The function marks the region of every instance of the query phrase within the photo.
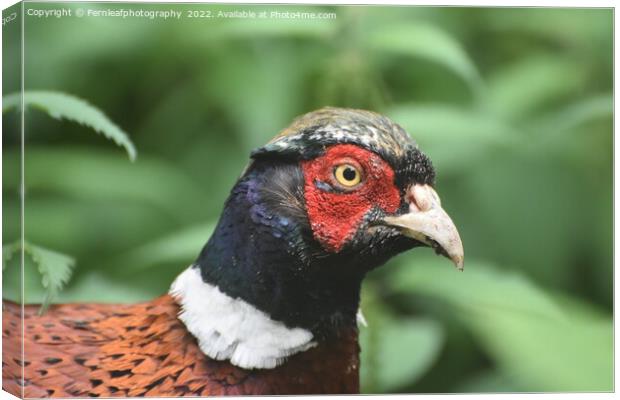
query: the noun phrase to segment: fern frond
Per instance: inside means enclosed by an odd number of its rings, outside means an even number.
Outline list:
[[[38,270],[42,277],[42,284],[46,291],[46,295],[39,311],[40,315],[47,309],[52,300],[69,280],[75,263],[75,259],[67,255],[25,242],[23,248],[26,254],[28,254],[36,265]],[[20,242],[16,242],[8,245],[3,245],[3,270],[10,260],[21,248]]]
[[[74,96],[59,92],[45,91],[26,91],[23,98],[25,107],[29,106],[42,110],[55,119],[65,119],[70,120],[91,128],[125,149],[131,161],[135,160],[137,153],[135,148],[128,135],[109,119],[105,114],[95,107],[83,100]],[[2,106],[2,112],[4,113],[12,109],[20,107],[21,99],[20,93],[14,93],[3,97]]]

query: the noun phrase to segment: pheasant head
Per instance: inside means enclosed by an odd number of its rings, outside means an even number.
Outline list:
[[[285,362],[288,357],[316,346],[355,326],[359,305],[361,283],[366,274],[398,253],[420,246],[429,246],[450,259],[459,269],[463,268],[463,247],[455,226],[442,207],[434,186],[435,172],[430,160],[402,128],[384,116],[369,111],[335,108],[324,108],[300,117],[268,143],[252,152],[251,161],[231,191],[214,232],[193,264],[179,276],[172,286],[171,293],[182,307],[180,318],[197,340],[202,351],[213,359],[226,360],[242,368],[273,368]]]

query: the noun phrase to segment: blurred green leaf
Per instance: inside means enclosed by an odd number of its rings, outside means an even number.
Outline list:
[[[574,278],[577,253],[585,251],[583,245],[589,238],[584,224],[590,211],[592,200],[582,195],[585,187],[589,187],[591,179],[585,179],[582,174],[582,168],[557,158],[553,149],[563,146],[563,142],[549,143],[553,148],[539,146],[535,140],[524,140],[523,145],[512,149],[513,155],[497,154],[489,156],[487,163],[480,163],[458,177],[463,189],[458,193],[452,195],[459,215],[469,219],[463,229],[469,231],[462,236],[468,253],[491,261],[500,268],[518,269],[540,284],[550,287],[564,287]],[[461,206],[459,197],[467,198],[468,208]]]
[[[179,225],[175,218],[167,217],[160,208],[129,199],[108,198],[96,199],[78,199],[70,197],[54,195],[36,196],[32,193],[27,200],[28,213],[23,226],[28,235],[28,239],[36,243],[44,243],[48,246],[76,256],[79,260],[83,258],[88,261],[88,265],[81,265],[79,269],[100,267],[102,263],[117,255],[121,251],[125,251],[153,238],[165,234]]]
[[[463,393],[489,393],[518,392],[523,390],[518,388],[513,380],[493,368],[492,370],[480,373],[468,378],[458,386],[456,392]]]
[[[359,325],[361,353],[361,384],[363,393],[379,393],[392,392],[414,383],[425,373],[430,369],[438,357],[444,342],[443,328],[438,322],[428,318],[406,318],[396,317],[385,302],[379,295],[377,287],[369,283],[364,285],[361,310],[369,326]]]
[[[385,104],[385,91],[382,85],[380,73],[370,61],[367,55],[359,51],[348,49],[324,61],[319,74],[320,78],[316,86],[317,97],[320,105],[344,106],[354,108],[376,109]]]
[[[598,8],[557,8],[538,8],[535,13],[526,8],[501,8],[482,10],[485,20],[480,25],[485,34],[491,36],[504,33],[508,36],[500,36],[504,41],[533,36],[537,42],[551,41],[565,47],[581,46],[580,50],[584,50],[600,44],[601,39],[611,39],[609,32],[610,28],[613,24],[613,14],[611,9]]]
[[[246,52],[234,53],[223,56],[222,64],[226,66],[204,77],[203,90],[216,96],[217,103],[225,108],[231,124],[235,126],[245,154],[249,154],[250,150],[262,145],[278,133],[296,113],[303,99],[290,95],[292,90],[302,90],[303,69],[298,68],[299,64],[305,62],[313,62],[312,55],[295,50],[297,46],[284,44],[275,46],[266,46],[256,45]],[[258,102],[246,93],[260,93],[262,101]]]
[[[433,104],[424,105],[416,104],[402,104],[387,110],[386,114],[399,124],[403,126],[418,143],[423,150],[432,158],[434,164],[443,175],[457,171],[461,171],[475,163],[483,162],[488,155],[500,151],[506,151],[520,143],[522,135],[510,126],[499,120],[472,110],[467,110],[445,105]]]
[[[447,303],[454,308],[454,314],[477,335],[482,345],[509,376],[521,383],[523,387],[544,391],[607,391],[612,389],[613,335],[611,320],[587,316],[582,306],[579,314],[573,314],[569,308],[563,310],[542,290],[515,272],[500,271],[483,263],[469,261],[463,274],[452,271],[440,262],[430,259],[417,262],[415,267],[402,266],[388,279],[395,290],[431,296]]]
[[[613,328],[611,320],[571,318],[568,322],[537,318],[529,315],[490,311],[481,313],[476,317],[470,318],[469,324],[480,338],[483,345],[509,376],[532,390],[541,391],[611,391],[613,387]]]
[[[363,39],[368,48],[389,53],[425,59],[441,65],[461,77],[475,90],[479,90],[482,83],[478,72],[474,63],[458,42],[446,32],[435,26],[419,21],[405,24],[387,25],[378,27],[364,34]]]
[[[362,349],[362,369],[371,364],[365,357],[365,353],[373,351],[376,357],[373,365],[374,393],[383,393],[393,391],[416,382],[422,374],[426,372],[437,358],[443,343],[443,336],[441,327],[437,322],[430,319],[419,318],[399,319],[389,317],[382,320],[370,320],[368,328],[360,327],[360,341]],[[369,329],[376,329],[378,339],[374,344],[369,340]],[[373,328],[373,323],[378,325]],[[369,393],[367,389],[363,393]]]
[[[488,264],[466,259],[464,272],[459,272],[452,268],[448,260],[431,255],[415,256],[414,266],[406,265],[399,265],[389,276],[390,287],[394,290],[407,293],[413,293],[432,296],[448,303],[459,310],[471,312],[477,312],[483,310],[492,310],[499,313],[527,313],[540,318],[546,318],[554,320],[561,320],[565,318],[561,310],[545,293],[532,282],[516,271],[505,271],[499,270]]]
[[[118,262],[126,264],[138,269],[165,264],[176,264],[189,265],[197,256],[200,250],[208,240],[215,226],[214,222],[188,227],[147,243],[129,252],[118,257]]]
[[[510,119],[522,118],[529,113],[538,112],[551,102],[559,100],[569,95],[576,93],[584,86],[587,76],[585,68],[559,56],[534,56],[529,58],[520,60],[515,63],[501,69],[496,70],[493,75],[489,78],[488,97],[487,101],[492,110],[500,115]]]
[[[105,150],[73,147],[55,148],[35,147],[31,145],[25,158],[26,182],[26,189],[31,196],[36,193],[49,191],[79,198],[102,199],[117,199],[136,200],[159,207],[166,212],[169,218],[195,217],[205,193],[181,171],[171,164],[159,159],[144,157],[137,163],[128,166],[121,158]],[[7,172],[3,177],[4,187],[18,187],[19,183],[17,177]],[[5,156],[10,160],[19,157],[19,153],[10,153]]]
[[[67,119],[89,127],[113,141],[118,145],[124,147],[131,161],[136,158],[136,151],[134,146],[127,134],[111,121],[100,110],[81,99],[64,93],[43,91],[25,91],[23,94],[23,102],[25,107],[29,106],[40,109],[55,119]],[[3,113],[13,108],[19,108],[22,100],[21,93],[15,93],[3,97]]]
[[[58,301],[63,303],[72,302],[92,302],[115,303],[130,303],[149,300],[161,293],[155,293],[141,288],[130,281],[124,281],[111,279],[104,271],[90,271],[60,293],[58,297]]]
[[[613,94],[605,94],[583,99],[582,99],[559,110],[555,110],[532,123],[540,134],[557,140],[561,140],[566,132],[572,130],[581,125],[593,120],[604,118],[613,119]]]

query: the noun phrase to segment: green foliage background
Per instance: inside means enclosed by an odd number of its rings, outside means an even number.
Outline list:
[[[174,277],[191,263],[208,237],[229,190],[245,165],[251,149],[267,141],[298,114],[326,105],[369,108],[384,113],[403,125],[432,159],[438,172],[437,188],[444,206],[459,227],[466,251],[466,270],[461,274],[429,250],[419,249],[402,255],[371,274],[364,289],[363,309],[370,327],[362,328],[363,390],[368,393],[399,392],[612,391],[612,138],[612,10],[603,9],[253,6],[190,5],[63,4],[72,8],[113,8],[232,10],[300,10],[337,12],[337,19],[312,21],[220,19],[157,20],[108,18],[26,18],[25,89],[68,93],[89,101],[129,134],[139,154],[133,163],[106,138],[66,119],[55,120],[34,107],[26,109],[26,175],[25,234],[36,263],[53,248],[51,265],[38,266],[27,257],[25,267],[26,302],[42,302],[50,293],[49,282],[62,284],[75,260],[73,276],[54,301],[134,302],[164,294]],[[3,116],[3,242],[8,245],[19,238],[19,114],[9,110]],[[6,55],[15,54],[18,42],[5,36],[4,95],[19,90],[19,61]],[[5,246],[4,297],[19,298],[19,264],[14,247]],[[27,8],[58,8],[55,4],[27,3]],[[66,102],[54,103],[62,116]]]

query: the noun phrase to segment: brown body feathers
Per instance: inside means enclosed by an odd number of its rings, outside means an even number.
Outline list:
[[[37,316],[38,306],[25,306],[24,317],[23,360],[21,352],[21,306],[8,301],[3,301],[3,389],[19,397],[79,397],[187,396],[268,394],[357,393],[359,368],[357,333],[354,329],[338,338],[292,357],[276,369],[247,370],[236,367],[226,361],[215,361],[205,356],[200,350],[194,338],[177,318],[178,306],[170,296],[166,295],[149,302],[129,305],[95,304],[73,304],[52,306],[43,316]]]

